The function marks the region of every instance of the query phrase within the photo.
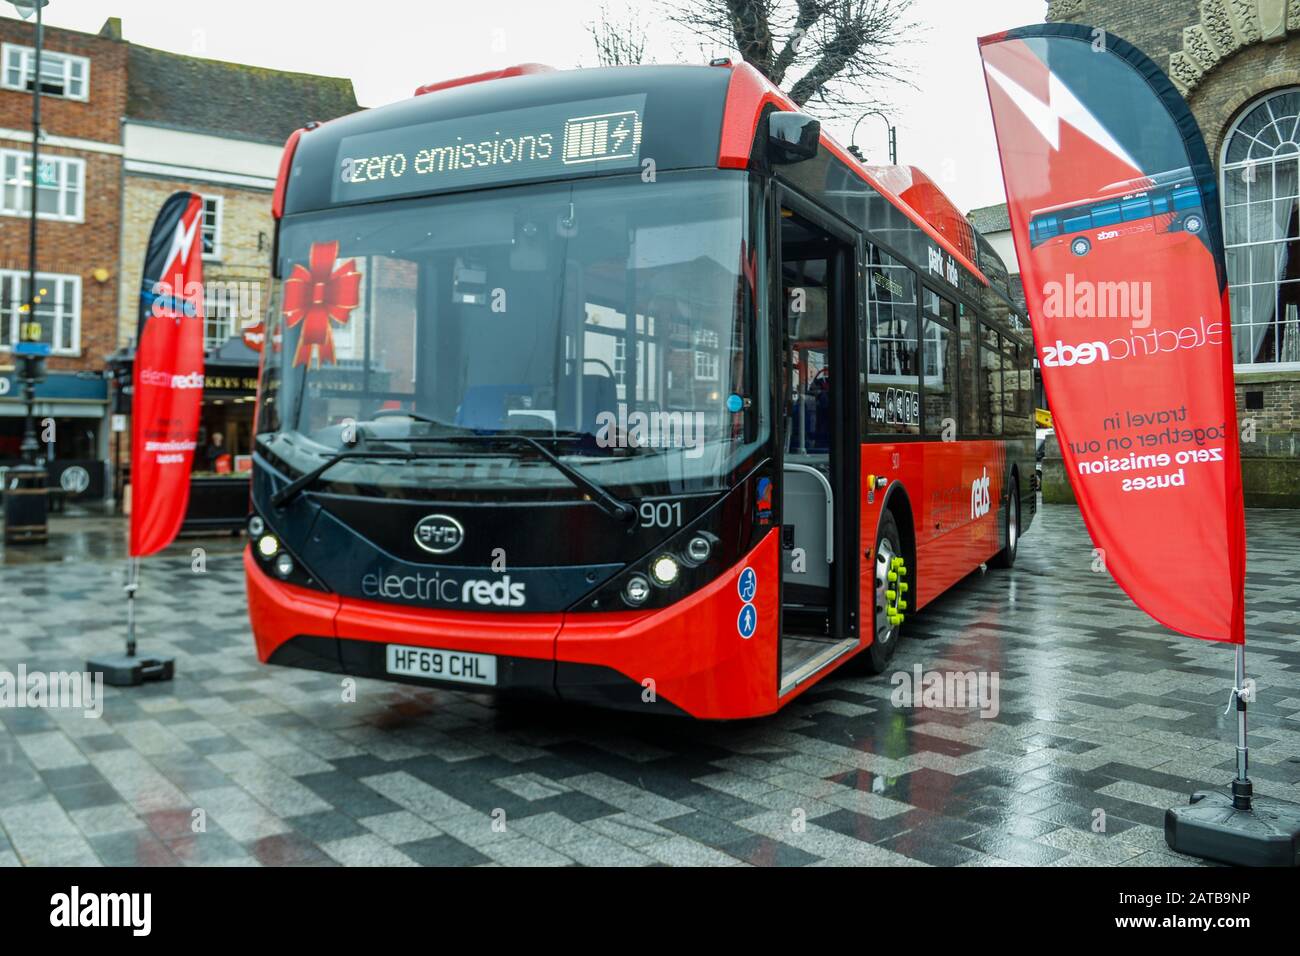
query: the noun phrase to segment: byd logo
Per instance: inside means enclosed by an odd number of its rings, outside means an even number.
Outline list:
[[[447,515],[433,514],[422,518],[415,527],[414,532],[415,541],[423,549],[434,554],[447,554],[456,550],[462,543],[464,536],[464,529],[457,520]]]
[[[972,482],[971,491],[971,519],[980,518],[991,510],[990,480],[985,467],[982,471],[982,477],[976,479]]]

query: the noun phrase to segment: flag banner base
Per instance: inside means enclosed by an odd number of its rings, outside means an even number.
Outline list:
[[[1176,852],[1234,865],[1294,867],[1300,864],[1300,805],[1267,797],[1255,796],[1248,798],[1249,809],[1236,808],[1232,794],[1224,791],[1199,791],[1192,794],[1188,806],[1171,808],[1166,811],[1164,827],[1167,845]]]
[[[91,673],[103,673],[106,685],[120,687],[141,685],[147,681],[171,681],[174,676],[175,658],[143,657],[121,654],[91,658],[87,661],[86,670]]]

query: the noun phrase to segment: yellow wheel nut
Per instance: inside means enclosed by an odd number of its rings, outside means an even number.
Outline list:
[[[898,579],[898,575],[895,571],[890,571],[887,575],[887,580],[891,583],[895,583]]]
[[[896,600],[897,596],[897,592],[891,589],[886,591],[886,599],[892,602]]]
[[[897,606],[900,611],[906,610],[908,606],[906,601],[897,601]]]
[[[907,593],[909,588],[908,583],[904,582],[899,584],[898,588],[901,593]]]

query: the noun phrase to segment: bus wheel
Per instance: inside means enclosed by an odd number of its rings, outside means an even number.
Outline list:
[[[1083,256],[1087,255],[1091,248],[1091,242],[1085,237],[1078,237],[1071,242],[1071,251],[1077,256]]]
[[[909,605],[910,589],[908,568],[901,552],[901,538],[893,513],[886,510],[881,519],[874,555],[874,575],[875,583],[873,625],[874,629],[873,642],[867,649],[868,669],[873,673],[882,673],[893,656],[900,639],[904,613]]]
[[[1203,229],[1203,220],[1199,215],[1191,214],[1184,219],[1183,223],[1183,227],[1185,231],[1191,234],[1197,234]]]
[[[1011,481],[1008,503],[1008,512],[1002,550],[992,559],[991,564],[996,567],[1003,568],[1009,568],[1013,566],[1016,558],[1019,537],[1020,521],[1020,510],[1021,506],[1017,480],[1013,477]]]

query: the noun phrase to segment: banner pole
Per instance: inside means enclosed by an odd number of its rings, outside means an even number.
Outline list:
[[[1248,777],[1247,706],[1245,683],[1245,642],[1236,645],[1234,695],[1236,702],[1238,722],[1237,759],[1237,776],[1232,785],[1233,805],[1235,809],[1247,811],[1251,810],[1252,786]]]
[[[133,659],[136,655],[135,612],[135,597],[138,586],[138,579],[139,559],[134,557],[128,557],[128,565],[127,582],[125,588],[128,603],[127,608],[127,629],[126,656]]]

